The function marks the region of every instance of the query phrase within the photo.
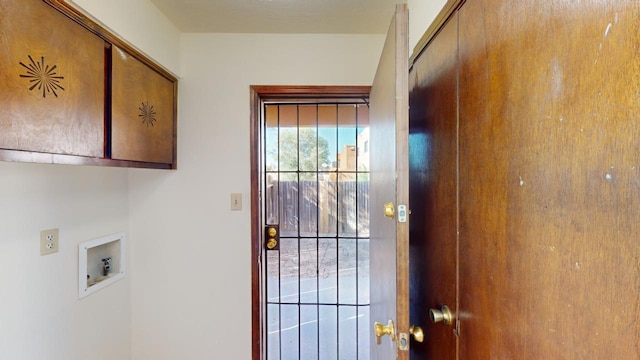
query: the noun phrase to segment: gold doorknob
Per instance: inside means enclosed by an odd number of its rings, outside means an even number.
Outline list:
[[[409,331],[411,335],[413,335],[415,341],[422,343],[424,340],[424,335],[423,330],[421,327],[413,325],[411,325]]]
[[[443,322],[447,325],[451,325],[453,321],[453,315],[447,305],[443,305],[441,309],[441,310],[434,309],[430,309],[429,314],[430,312],[430,318],[433,323]]]
[[[391,341],[395,341],[395,331],[394,324],[392,320],[389,320],[388,324],[389,325],[385,326],[380,323],[376,322],[374,324],[374,330],[376,338],[376,342],[378,345],[381,344],[381,337],[385,335],[389,335],[391,337]]]
[[[384,205],[384,213],[385,217],[392,218],[394,218],[395,211],[394,206],[394,204],[390,202]]]

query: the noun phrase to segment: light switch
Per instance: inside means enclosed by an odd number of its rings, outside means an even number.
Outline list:
[[[231,202],[230,206],[231,210],[241,210],[242,208],[242,194],[240,193],[232,193],[231,196]]]

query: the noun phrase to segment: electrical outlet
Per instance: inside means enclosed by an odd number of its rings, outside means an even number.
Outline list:
[[[59,240],[59,232],[57,228],[56,229],[42,230],[40,236],[40,255],[47,255],[52,254],[58,252]]]

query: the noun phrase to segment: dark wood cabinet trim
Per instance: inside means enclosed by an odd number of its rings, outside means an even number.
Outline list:
[[[413,52],[409,60],[409,65],[411,66],[417,58],[429,44],[446,22],[466,0],[448,0],[442,9],[427,29],[414,48]]]
[[[122,49],[168,79],[173,82],[177,82],[177,76],[164,67],[149,58],[127,42],[114,34],[111,33],[68,2],[67,0],[42,0],[77,23],[98,36],[110,44]]]
[[[143,63],[173,83],[174,101],[173,107],[174,111],[173,118],[173,163],[168,166],[164,164],[158,164],[133,161],[121,161],[111,160],[111,130],[110,126],[106,128],[105,135],[109,141],[105,143],[105,157],[108,157],[106,164],[129,164],[133,167],[160,168],[164,168],[177,169],[177,109],[178,81],[177,76],[164,67],[152,60],[132,46],[126,41],[108,31],[101,26],[78,9],[64,0],[42,0],[72,20],[103,39],[108,45],[110,49],[115,46],[123,50]],[[108,89],[107,100],[108,102],[105,122],[110,122],[111,90],[111,75],[106,76]],[[140,164],[145,164],[149,166],[137,166]],[[110,61],[107,68],[110,72]],[[110,165],[113,166],[124,166],[122,165]]]
[[[171,169],[177,169],[177,107],[178,81],[176,76],[168,70],[145,55],[124,40],[108,31],[95,21],[65,0],[42,0],[43,2],[93,34],[97,36],[105,42],[105,52],[104,87],[105,91],[104,118],[104,140],[102,157],[92,157],[22,150],[18,149],[0,149],[0,161],[38,163],[123,167],[140,168]],[[154,163],[141,161],[112,159],[111,145],[112,127],[111,118],[112,96],[111,75],[112,70],[111,63],[111,53],[113,46],[116,46],[154,71],[162,77],[167,79],[173,86],[173,107],[172,152],[173,156],[172,163]]]
[[[275,98],[294,98],[298,99],[308,97],[308,98],[349,97],[359,98],[369,96],[370,86],[287,86],[265,85],[259,86],[251,86],[252,93],[258,96],[260,100]]]
[[[126,167],[133,168],[168,169],[174,169],[173,164],[153,163],[124,160],[118,160],[103,158],[96,158],[80,156],[49,153],[44,153],[5,149],[0,149],[0,161],[53,164],[81,165],[94,166]]]
[[[113,47],[111,44],[105,43],[104,60],[105,64],[104,73],[104,89],[105,93],[104,114],[105,117],[104,122],[104,157],[108,159],[112,159],[112,110],[111,106],[112,102],[112,82],[111,78],[112,60],[112,55]]]

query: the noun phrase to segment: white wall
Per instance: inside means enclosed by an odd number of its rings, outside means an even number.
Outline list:
[[[166,17],[148,0],[66,0],[94,20],[175,74],[179,76],[180,64],[180,33]]]
[[[135,276],[132,282],[133,359],[251,359],[251,335],[250,213],[248,199],[250,192],[249,86],[271,84],[316,85],[369,85],[372,81],[384,40],[384,35],[361,36],[214,34],[183,34],[182,39],[179,104],[178,170],[174,172],[130,170],[131,233],[136,240],[132,246],[132,270]],[[420,12],[412,16],[415,42],[417,42],[446,1],[436,0],[425,7],[418,1]],[[232,191],[242,193],[244,209],[238,212],[229,211],[229,195]]]
[[[128,277],[82,300],[78,299],[78,243],[120,231],[128,232],[129,221],[127,171],[122,169],[55,165],[44,165],[0,162],[0,285],[0,359],[39,360],[130,359],[130,294]],[[40,230],[59,228],[59,253],[40,257]]]
[[[408,0],[407,2],[409,10],[409,49],[410,55],[412,54],[416,45],[422,36],[443,7],[446,4],[447,0]]]
[[[149,0],[110,0],[107,5],[104,0],[67,0],[90,14],[117,34],[124,38],[176,74],[180,75],[179,51],[174,51],[179,45],[179,33],[175,28],[159,11]],[[415,46],[433,20],[444,6],[448,0],[406,0],[410,12],[409,31],[409,49],[412,53]]]
[[[122,231],[128,234],[129,243],[134,242],[129,230],[129,173],[127,169],[0,162],[0,270],[0,360],[91,360],[112,359],[125,360],[131,358],[131,298],[130,285],[134,275],[131,270],[124,279],[82,300],[78,300],[78,244],[87,240]],[[175,73],[180,70],[179,33],[148,0],[77,0],[75,5],[82,5],[113,30]],[[60,252],[47,256],[39,256],[39,231],[50,228],[60,228]]]
[[[249,185],[249,84],[331,84],[370,85],[382,46],[384,36],[183,34],[183,38],[147,0],[74,0],[76,4],[171,71],[183,77],[179,84],[178,171],[139,170],[51,165],[0,163],[0,265],[0,358],[27,360],[134,359],[250,359],[250,215],[248,207]],[[82,241],[123,230],[129,234],[129,273],[125,279],[81,301],[77,297],[77,245]],[[409,0],[412,29],[412,48],[446,0],[435,0],[429,3],[434,9],[423,12],[423,1]],[[39,230],[55,227],[60,228],[60,253],[39,257]],[[244,209],[235,213],[228,209],[230,192],[242,192]]]
[[[339,84],[366,85],[371,84],[384,39],[382,35],[369,36],[210,34],[185,34],[182,39],[182,60],[183,67],[179,98],[178,170],[174,172],[131,170],[130,194],[131,198],[131,229],[136,241],[132,246],[132,268],[135,275],[132,288],[133,348],[134,359],[251,359],[251,337],[250,210],[248,201],[250,190],[249,86],[271,84],[322,85]],[[243,211],[229,211],[231,192],[243,193]]]

